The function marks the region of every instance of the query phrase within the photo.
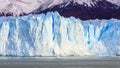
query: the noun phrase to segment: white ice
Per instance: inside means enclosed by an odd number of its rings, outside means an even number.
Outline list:
[[[113,56],[120,55],[120,20],[115,19],[107,20],[97,20],[99,19],[93,20],[89,20],[83,21],[79,19],[73,18],[75,17],[65,18],[61,16],[56,12],[48,12],[47,14],[31,15],[20,17],[0,17],[0,54],[4,56],[8,55],[9,56],[53,56]]]

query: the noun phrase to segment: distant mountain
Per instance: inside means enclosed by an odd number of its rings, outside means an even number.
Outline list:
[[[60,15],[67,17],[73,16],[77,18],[84,19],[82,20],[91,19],[97,19],[95,18],[102,19],[106,19],[115,18],[120,19],[120,0],[9,0],[3,1],[5,0],[1,1],[0,2],[0,10],[1,14],[0,14],[1,16],[5,15],[7,16],[12,15],[16,16],[14,15],[24,15],[32,13],[32,14],[36,14],[45,13],[49,11],[57,11],[61,14]]]
[[[88,0],[92,2],[87,2],[87,1],[80,4],[81,3],[72,1],[68,3],[58,4],[60,5],[55,5],[54,7],[46,9],[46,10],[41,11],[41,9],[38,9],[33,12],[34,13],[45,13],[49,11],[57,11],[63,16],[68,17],[73,16],[77,18],[84,19],[82,20],[91,19],[97,19],[95,18],[102,19],[108,19],[115,18],[120,19],[120,6],[117,4],[115,4],[109,1],[105,0]]]

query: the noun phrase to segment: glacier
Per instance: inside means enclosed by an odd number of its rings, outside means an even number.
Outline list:
[[[60,16],[58,12],[49,12],[45,14],[39,14],[35,15],[31,14],[26,16],[19,16],[11,17],[13,16],[5,17],[0,17],[0,55],[3,56],[116,56],[120,55],[120,20],[114,19],[107,20],[103,19],[101,20],[97,19],[91,20],[85,20],[85,21],[72,17],[66,18],[62,16]]]

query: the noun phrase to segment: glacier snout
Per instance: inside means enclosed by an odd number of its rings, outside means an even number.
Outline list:
[[[120,21],[115,19],[107,20],[91,20],[83,21],[79,19],[73,18],[75,17],[65,18],[61,16],[56,12],[49,12],[46,14],[35,15],[31,15],[20,17],[1,17],[0,30],[0,54],[4,56],[47,56],[83,56],[87,55],[102,56],[115,56],[120,54]]]

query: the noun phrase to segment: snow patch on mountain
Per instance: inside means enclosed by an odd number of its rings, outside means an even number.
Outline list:
[[[5,15],[8,14],[15,15],[13,16],[19,15],[23,15],[25,14],[23,13],[28,14],[36,10],[36,9],[40,9],[41,11],[45,10],[49,8],[51,8],[57,5],[60,5],[65,7],[67,5],[72,1],[74,3],[75,3],[79,4],[84,5],[92,7],[97,5],[95,4],[99,1],[103,1],[101,0],[0,0],[0,13]],[[120,6],[120,0],[105,0],[107,1],[118,6]],[[62,4],[64,5],[61,5]]]

